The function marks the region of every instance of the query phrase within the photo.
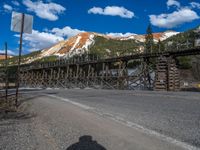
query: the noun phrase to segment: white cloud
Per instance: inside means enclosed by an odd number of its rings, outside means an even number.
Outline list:
[[[136,35],[136,34],[128,32],[129,33],[107,33],[108,36],[115,37],[127,37],[132,35]]]
[[[13,10],[12,6],[8,5],[9,4],[4,4],[3,7],[5,11],[10,12]]]
[[[91,14],[95,14],[106,15],[115,16],[119,16],[123,18],[133,18],[134,16],[134,12],[130,11],[123,7],[113,6],[108,6],[104,8],[105,9],[98,7],[94,7],[88,10],[88,13]]]
[[[8,52],[8,55],[16,55],[16,53],[11,50],[6,51]],[[0,54],[5,54],[5,50],[0,50]]]
[[[24,34],[23,41],[24,39],[25,45],[25,46],[29,48],[28,52],[29,51],[33,51],[38,50],[49,47],[58,42],[64,40],[64,38],[59,36],[57,36],[51,33],[44,32],[40,32],[36,30],[33,30],[32,34]],[[19,35],[14,35],[17,37],[19,37]]]
[[[152,25],[163,28],[172,28],[177,27],[177,26],[185,23],[195,21],[193,20],[199,19],[199,18],[198,14],[194,11],[188,8],[182,8],[169,14],[152,15],[148,16],[150,17],[150,21]]]
[[[194,2],[192,2],[190,3],[193,8],[197,8],[200,9],[200,3]]]
[[[179,8],[181,5],[179,4],[181,3],[175,0],[168,0],[167,3],[168,8],[171,6],[175,6]]]
[[[33,51],[42,49],[47,48],[53,45],[54,44],[58,43],[59,41],[63,41],[63,40],[72,36],[74,36],[81,32],[85,32],[77,29],[72,29],[71,27],[67,26],[63,28],[62,29],[58,28],[53,28],[52,30],[44,29],[46,30],[42,32],[36,31],[38,30],[33,30],[32,34],[24,34],[24,38],[23,38],[25,45],[26,48],[27,46],[28,51]],[[16,37],[19,37],[19,34],[17,34]]]
[[[58,15],[63,13],[66,9],[62,6],[59,4],[51,2],[49,3],[44,3],[41,1],[32,2],[31,0],[23,0],[23,4],[28,7],[27,10],[32,12],[36,12],[35,13],[38,17],[52,21],[55,21],[59,19]]]
[[[19,6],[20,4],[18,1],[14,0],[12,2],[14,5]]]
[[[61,29],[59,28],[54,28],[50,31],[53,33],[58,36],[65,37],[71,37],[76,35],[82,32],[86,32],[84,31],[83,31],[76,29],[72,29],[71,27],[67,26]]]

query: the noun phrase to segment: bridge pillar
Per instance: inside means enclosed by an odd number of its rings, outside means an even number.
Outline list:
[[[154,85],[154,90],[161,91],[176,91],[180,89],[180,78],[179,71],[177,67],[175,59],[171,57],[159,57],[157,61],[156,69],[156,73]]]
[[[176,91],[180,90],[180,74],[176,64],[176,60],[174,58],[170,57],[168,59],[168,91]]]
[[[128,71],[127,68],[127,61],[121,61],[119,62],[118,75],[118,80],[117,81],[118,89],[122,89],[122,90],[126,88],[127,88],[127,83],[128,85],[127,80]]]
[[[150,62],[149,58],[144,58],[146,59],[143,59],[142,67],[143,79],[142,78],[143,82],[142,80],[144,87],[144,89],[151,89],[152,85],[151,81],[150,68]]]

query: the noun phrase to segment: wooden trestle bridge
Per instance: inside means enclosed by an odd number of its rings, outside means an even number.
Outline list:
[[[80,57],[68,60],[64,59],[59,60],[54,62],[42,63],[33,63],[25,65],[22,65],[20,73],[20,85],[23,87],[60,88],[91,88],[114,89],[140,89],[163,90],[174,91],[179,90],[180,86],[180,82],[179,71],[177,67],[177,57],[182,56],[196,55],[200,55],[200,46],[195,48],[186,49],[179,51],[170,51],[159,53],[150,53],[144,54],[144,53],[112,58],[105,59],[101,59],[94,57]],[[135,67],[130,67],[129,64],[131,62],[141,62]],[[156,62],[156,66],[152,66],[152,61]]]

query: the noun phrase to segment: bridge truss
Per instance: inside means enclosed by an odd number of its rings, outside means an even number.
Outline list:
[[[183,51],[171,51],[159,53],[138,54],[126,56],[105,59],[101,59],[94,57],[80,57],[68,60],[64,59],[53,62],[43,63],[35,63],[23,65],[21,69],[20,82],[23,87],[60,88],[90,88],[113,89],[138,89],[161,90],[165,90],[174,91],[179,90],[180,86],[180,82],[179,71],[177,67],[177,57],[181,56],[198,55],[200,54],[200,47],[195,48],[182,50]],[[132,63],[137,62],[137,66],[132,67],[129,65]],[[152,65],[156,62],[156,66]]]

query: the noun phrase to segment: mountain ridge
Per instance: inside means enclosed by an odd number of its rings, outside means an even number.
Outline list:
[[[56,44],[49,48],[43,49],[38,57],[40,59],[44,57],[52,56],[52,55],[60,57],[71,57],[75,55],[81,55],[81,54],[89,52],[91,47],[96,43],[95,38],[98,37],[104,38],[107,40],[115,40],[124,41],[133,40],[137,43],[144,43],[145,41],[145,35],[141,35],[135,34],[125,37],[119,37],[111,36],[104,34],[93,32],[82,32],[77,35],[70,38],[66,40],[60,42]],[[171,31],[167,31],[165,32],[153,33],[154,41],[157,42],[160,40],[162,41],[174,35],[179,34],[179,32]],[[139,46],[138,50],[141,51],[143,50],[142,46]]]
[[[22,61],[22,63],[30,63],[36,61],[45,61],[58,59],[60,57],[64,58],[68,58],[72,57],[76,55],[81,55],[85,53],[90,53],[97,54],[103,57],[109,57],[107,56],[113,57],[123,55],[127,55],[135,53],[140,53],[144,51],[144,49],[145,35],[135,34],[130,35],[121,37],[117,36],[111,36],[107,34],[103,34],[94,32],[82,32],[74,36],[69,38],[63,41],[61,41],[57,43],[50,47],[42,49],[43,50],[33,52],[29,54],[23,56]],[[179,34],[179,32],[173,31],[164,31],[166,32],[153,33],[154,41],[157,43],[159,40],[162,41],[171,37],[175,35]],[[11,64],[13,64],[17,63],[17,57],[13,58]]]

